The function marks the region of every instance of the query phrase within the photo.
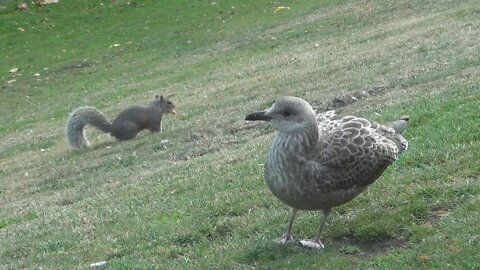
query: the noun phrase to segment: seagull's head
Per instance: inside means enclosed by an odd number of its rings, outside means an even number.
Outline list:
[[[315,113],[310,104],[301,98],[295,97],[290,97],[286,96],[278,100],[266,111],[252,113],[246,116],[244,120],[255,121],[260,120],[265,121],[269,121],[275,125],[280,132],[289,133],[293,133],[301,131],[309,127],[313,124],[316,125],[316,118]]]

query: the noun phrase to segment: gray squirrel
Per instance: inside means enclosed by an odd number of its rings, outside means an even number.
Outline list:
[[[80,149],[88,147],[90,144],[84,134],[84,126],[90,125],[106,133],[110,133],[114,137],[119,140],[127,140],[135,138],[138,133],[142,130],[147,129],[153,132],[161,132],[162,128],[161,122],[163,114],[176,114],[175,105],[168,97],[158,96],[147,106],[136,106],[128,107],[119,114],[111,124],[101,111],[93,107],[81,107],[74,110],[69,116],[66,127],[66,135],[68,141],[72,148]]]

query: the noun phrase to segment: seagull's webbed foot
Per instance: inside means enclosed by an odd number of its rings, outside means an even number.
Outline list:
[[[276,243],[281,244],[286,244],[291,242],[294,241],[294,240],[291,234],[288,233],[276,240],[275,241]]]
[[[303,240],[299,241],[302,246],[314,249],[323,249],[324,247],[323,243],[320,240],[320,236],[324,226],[326,222],[326,220],[330,212],[330,209],[325,209],[327,210],[323,210],[324,213],[320,228],[317,234],[314,239],[308,240]]]
[[[310,239],[312,240],[300,240],[299,242],[303,248],[304,247],[305,247],[313,249],[317,249],[319,250],[324,248],[324,247],[323,243],[319,240],[315,239]]]

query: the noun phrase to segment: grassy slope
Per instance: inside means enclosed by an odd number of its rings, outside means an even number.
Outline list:
[[[83,268],[95,261],[107,260],[112,268],[176,268],[180,267],[223,268],[303,268],[307,267],[348,268],[478,268],[480,239],[476,228],[479,218],[479,103],[480,26],[476,18],[480,10],[474,0],[460,3],[415,1],[341,2],[295,1],[282,2],[206,1],[103,1],[64,1],[60,4],[13,13],[13,1],[6,1],[0,12],[0,54],[7,56],[0,64],[0,150],[0,239],[0,260],[5,268]],[[388,121],[402,114],[409,114],[413,120],[406,134],[411,148],[368,192],[333,212],[323,236],[328,248],[320,252],[304,250],[293,245],[277,247],[270,242],[284,232],[288,210],[271,195],[262,180],[262,165],[272,137],[272,128],[263,125],[247,128],[242,118],[248,112],[265,108],[278,96],[289,94],[303,97],[323,109],[333,97],[351,101],[350,94],[358,90],[373,94],[342,108],[342,114],[354,113],[380,121]],[[85,151],[70,151],[64,141],[63,126],[68,112],[80,105],[95,105],[111,117],[130,104],[145,103],[157,93],[176,93],[179,116],[165,118],[165,132],[159,135],[143,134],[133,141],[118,143],[96,131],[87,131],[94,147]],[[318,219],[315,213],[302,213],[294,225],[296,237],[309,237],[317,231]],[[15,74],[7,73],[13,66],[22,69]],[[171,144],[165,148],[159,143],[167,138]],[[280,5],[291,9],[273,12]]]

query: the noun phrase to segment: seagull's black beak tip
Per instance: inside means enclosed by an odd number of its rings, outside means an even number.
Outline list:
[[[260,112],[255,112],[247,115],[245,118],[246,121],[259,121],[257,120],[266,121],[270,121],[272,118],[268,116],[266,116],[264,111]]]

